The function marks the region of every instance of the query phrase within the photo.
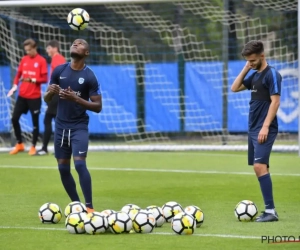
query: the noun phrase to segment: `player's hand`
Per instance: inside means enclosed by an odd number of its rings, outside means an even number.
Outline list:
[[[14,84],[13,86],[9,91],[7,95],[7,97],[9,97],[13,95],[13,94],[17,89],[17,85]]]
[[[49,84],[48,90],[49,92],[55,94],[59,94],[61,89],[59,86],[60,85],[55,84],[51,84],[50,86]]]
[[[265,126],[263,126],[260,131],[258,137],[258,141],[261,145],[262,144],[267,141],[267,137],[269,132],[269,128]]]
[[[247,61],[244,67],[245,69],[249,71],[249,70],[253,68],[250,66],[250,62],[248,61]]]
[[[23,78],[19,80],[22,82],[31,82],[31,78]]]
[[[63,99],[73,101],[75,102],[79,97],[76,94],[69,86],[68,88],[60,91],[59,94],[60,98]]]

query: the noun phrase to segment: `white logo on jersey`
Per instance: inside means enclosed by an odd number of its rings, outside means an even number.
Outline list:
[[[83,78],[79,78],[78,82],[79,84],[83,84],[85,79]]]
[[[65,79],[67,77],[60,76],[60,79]]]
[[[251,92],[257,92],[257,89],[255,89],[255,85],[253,85],[253,90],[252,88]]]
[[[36,62],[34,64],[35,69],[36,68],[40,65]]]
[[[81,92],[79,91],[74,91],[75,94],[80,97],[81,96]]]

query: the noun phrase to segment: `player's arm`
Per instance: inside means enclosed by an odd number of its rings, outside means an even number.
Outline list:
[[[250,65],[251,64],[247,61],[246,65],[244,67],[237,77],[236,78],[231,86],[231,91],[233,92],[237,92],[242,91],[247,89],[247,88],[244,84],[244,79],[250,70],[251,69]]]
[[[269,76],[267,81],[268,83],[267,85],[269,89],[270,96],[271,102],[268,112],[258,136],[258,142],[260,143],[264,143],[267,139],[268,134],[269,132],[269,128],[276,115],[280,105],[281,84],[281,77],[277,71],[276,73],[273,69],[269,70],[274,72],[275,73],[270,76]]]
[[[40,74],[35,77],[33,77],[23,78],[22,81],[24,82],[28,82],[39,85],[45,83],[47,83],[48,74],[47,63],[45,59],[41,61],[39,68],[40,72],[38,73]]]
[[[97,113],[100,113],[102,109],[102,96],[100,95],[93,95],[95,96],[90,96],[90,98],[91,102],[85,100],[79,97],[76,99],[76,103],[77,103],[82,106],[86,109]]]
[[[102,98],[100,85],[93,71],[90,71],[89,78],[89,82],[88,87],[89,85],[89,97],[91,101],[91,102],[85,100],[81,98],[78,99],[77,102],[88,110],[98,113],[100,113],[102,109]]]
[[[7,97],[9,97],[13,95],[13,94],[17,89],[18,84],[22,75],[23,70],[22,67],[23,63],[21,62],[24,60],[21,60],[20,64],[17,71],[16,75],[14,79],[12,88],[10,90],[7,95]]]
[[[60,91],[59,83],[58,78],[59,80],[59,74],[60,70],[58,69],[60,67],[58,67],[56,68],[55,68],[51,75],[51,76],[48,88],[44,95],[44,101],[47,103],[49,103],[52,99],[55,94],[57,94],[58,95]]]

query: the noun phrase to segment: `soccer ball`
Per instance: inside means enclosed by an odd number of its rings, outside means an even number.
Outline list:
[[[133,220],[135,216],[141,209],[135,208],[131,208],[128,213],[128,214],[131,219],[132,220]]]
[[[66,207],[64,211],[65,216],[67,217],[69,214],[77,212],[77,213],[79,212],[83,212],[87,213],[87,211],[86,206],[82,203],[78,201],[74,201],[74,202],[69,203]]]
[[[81,8],[76,8],[69,12],[67,19],[68,25],[74,30],[82,30],[86,29],[89,23],[89,19],[90,19],[89,15],[86,10],[85,10]]]
[[[254,219],[258,212],[257,206],[252,201],[248,200],[243,200],[237,204],[234,210],[235,217],[240,221],[251,221]]]
[[[106,217],[107,219],[111,214],[116,213],[116,211],[109,209],[105,209],[107,210],[103,210],[103,211],[99,213],[102,215]]]
[[[62,213],[60,208],[57,204],[49,202],[42,205],[39,210],[38,215],[42,223],[51,223],[55,224],[59,222],[60,221],[62,217]]]
[[[84,226],[86,233],[91,234],[97,234],[104,233],[108,228],[108,222],[106,217],[100,213],[98,212],[94,212],[89,214],[88,213],[86,221],[84,222]]]
[[[127,213],[123,212],[118,212],[111,214],[108,218],[108,223],[110,231],[115,234],[128,233],[129,233],[132,228],[132,221]]]
[[[192,215],[190,215],[184,212],[181,212],[174,216],[174,217],[171,224],[172,229],[176,234],[183,235],[190,235],[194,233],[196,226],[196,222]]]
[[[151,212],[154,216],[156,221],[156,225],[154,226],[159,227],[160,227],[165,223],[165,219],[163,215],[163,212],[161,207],[152,205],[153,206],[149,206],[145,209]]]
[[[81,234],[85,233],[85,227],[84,223],[88,220],[87,218],[87,214],[83,212],[78,212],[80,213],[70,213],[66,219],[65,224],[66,227],[69,233],[74,234]]]
[[[133,220],[133,228],[136,233],[151,233],[155,227],[156,221],[154,216],[150,211],[146,210],[142,209],[144,210],[140,210],[135,216]]]
[[[122,212],[129,213],[129,210],[133,208],[138,209],[142,209],[140,207],[134,204],[127,204],[121,208],[121,210]]]
[[[199,207],[192,205],[188,206],[184,209],[184,212],[193,216],[196,222],[196,227],[198,228],[203,224],[204,220],[204,214],[202,210]]]
[[[165,217],[166,222],[171,222],[173,217],[177,214],[181,212],[183,212],[183,210],[182,206],[178,203],[174,201],[170,201],[170,202],[165,203],[162,207],[164,217]]]

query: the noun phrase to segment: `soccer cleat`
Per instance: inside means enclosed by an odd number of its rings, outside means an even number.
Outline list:
[[[48,155],[48,152],[42,149],[39,150],[35,152],[37,153],[35,155],[39,156]]]
[[[95,210],[91,208],[87,207],[87,213],[91,213],[95,212]]]
[[[262,214],[256,217],[255,219],[257,219],[261,217],[265,211],[261,211]],[[275,216],[279,217],[278,216],[278,215],[276,211],[275,212]]]
[[[23,152],[25,149],[25,147],[23,143],[17,143],[14,148],[15,149],[11,150],[9,154],[12,155],[16,154],[20,152]]]
[[[32,156],[36,154],[36,150],[34,146],[31,146],[30,150],[29,150],[28,154]]]
[[[269,213],[263,212],[260,216],[256,218],[255,222],[274,222],[279,220],[278,218],[278,214],[276,213],[275,215],[271,213]]]

